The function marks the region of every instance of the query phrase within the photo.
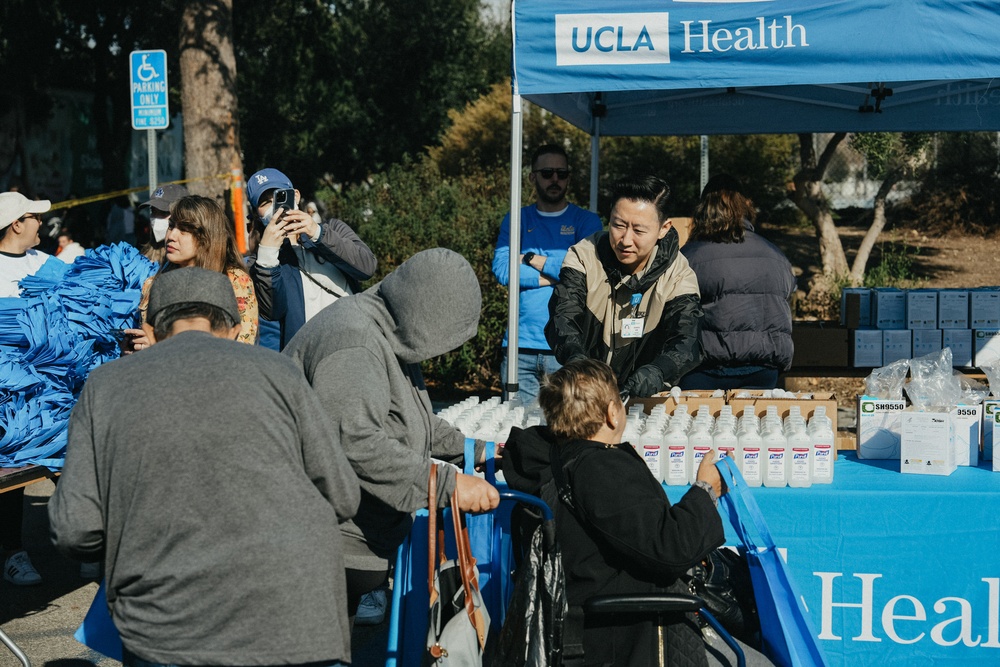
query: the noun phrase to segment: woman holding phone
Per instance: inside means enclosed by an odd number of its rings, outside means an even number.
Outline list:
[[[236,340],[250,344],[257,344],[259,326],[257,301],[253,285],[236,245],[231,225],[223,209],[213,200],[195,195],[180,198],[173,206],[165,239],[166,259],[162,272],[184,267],[195,266],[227,274],[232,284],[241,316],[241,331]],[[143,349],[154,342],[148,339],[141,329],[126,329],[126,353]],[[145,282],[139,307],[141,318],[145,323],[145,313],[153,277]]]

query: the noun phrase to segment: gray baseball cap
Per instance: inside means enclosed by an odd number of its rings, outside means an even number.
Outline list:
[[[169,306],[185,303],[202,303],[218,307],[230,315],[234,323],[240,323],[240,314],[232,284],[225,274],[197,267],[187,267],[164,272],[155,278],[151,286],[147,312],[147,322],[156,327],[156,319],[159,313]]]

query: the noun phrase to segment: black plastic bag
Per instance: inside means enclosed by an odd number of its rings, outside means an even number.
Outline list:
[[[529,547],[515,573],[514,589],[501,632],[492,664],[519,667],[559,667],[562,663],[563,627],[568,611],[561,553],[556,542],[554,521],[542,522],[532,536]]]

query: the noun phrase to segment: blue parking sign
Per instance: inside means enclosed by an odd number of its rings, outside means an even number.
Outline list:
[[[130,81],[132,120],[132,127],[137,130],[150,129],[166,129],[169,123],[168,93],[166,55],[165,50],[147,50],[130,52]]]

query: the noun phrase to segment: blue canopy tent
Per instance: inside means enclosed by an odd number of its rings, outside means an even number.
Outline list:
[[[989,0],[630,0],[615,4],[604,0],[516,0],[512,3],[513,77],[510,285],[519,285],[519,267],[522,158],[522,98],[551,111],[592,136],[591,208],[596,208],[599,136],[902,131],[967,131],[1000,130],[1000,47],[1000,6]],[[516,391],[518,290],[511,289],[509,305],[508,391]]]

